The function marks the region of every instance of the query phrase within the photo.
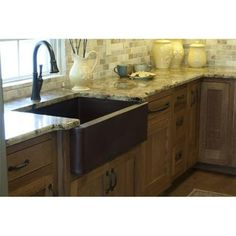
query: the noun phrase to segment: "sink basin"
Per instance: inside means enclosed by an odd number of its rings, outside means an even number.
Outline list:
[[[32,113],[80,119],[81,125],[70,130],[70,152],[71,172],[77,175],[81,175],[113,159],[138,144],[146,140],[147,136],[147,103],[137,104],[135,102],[90,98],[83,98],[81,97],[68,100],[44,107],[34,109],[30,111]]]

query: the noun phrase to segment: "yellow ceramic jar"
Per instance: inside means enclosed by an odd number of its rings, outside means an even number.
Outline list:
[[[172,40],[171,43],[172,41],[173,56],[171,62],[171,68],[179,68],[181,65],[183,61],[184,55],[184,51],[183,44],[181,39],[177,40]]]
[[[166,69],[170,67],[170,65],[172,57],[172,45],[170,40],[156,40],[153,44],[152,50],[152,54],[154,62],[155,67],[159,69]]]
[[[189,48],[188,61],[188,65],[191,67],[196,68],[200,68],[205,66],[206,64],[206,56],[205,45],[203,44],[197,43],[193,43],[195,44],[191,44]]]

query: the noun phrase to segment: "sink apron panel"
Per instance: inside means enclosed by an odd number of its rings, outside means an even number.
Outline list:
[[[35,108],[29,111],[36,114],[42,114],[61,117],[80,119],[81,125],[70,130],[70,152],[71,172],[77,175],[81,175],[111,160],[121,154],[127,151],[147,138],[147,116],[148,112],[147,103],[138,104],[132,101],[124,101],[104,99],[88,98],[84,98],[80,97],[49,105],[49,106]]]
[[[81,125],[71,130],[70,134],[71,146],[71,151],[70,156],[71,160],[71,172],[77,175],[81,175],[111,160],[130,149],[136,145],[146,140],[147,136],[147,103],[134,105],[131,106],[94,120]]]

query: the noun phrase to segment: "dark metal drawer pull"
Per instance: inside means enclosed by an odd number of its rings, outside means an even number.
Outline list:
[[[181,151],[177,153],[176,152],[175,158],[176,163],[177,162],[181,160],[182,158],[182,151]]]
[[[106,183],[107,188],[105,189],[105,193],[108,194],[111,190],[112,182],[111,175],[108,170],[107,172],[106,170],[106,181],[107,181],[107,177],[108,178],[108,182],[106,182]]]
[[[53,184],[49,184],[47,188],[47,196],[56,196],[56,194],[53,187]]]
[[[111,170],[111,177],[112,181],[111,190],[112,192],[114,190],[117,184],[117,177],[115,172],[113,168]]]
[[[8,171],[12,171],[21,169],[29,165],[30,162],[27,158],[24,162],[18,165],[14,166],[10,166],[8,167]]]
[[[161,112],[162,111],[166,110],[170,107],[170,103],[168,101],[166,104],[158,108],[153,110],[149,109],[149,113]]]
[[[182,126],[184,122],[184,118],[182,117],[178,119],[177,119],[176,123],[176,127],[178,127]]]

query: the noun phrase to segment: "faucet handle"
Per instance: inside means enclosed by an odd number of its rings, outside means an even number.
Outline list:
[[[43,65],[41,63],[39,66],[39,78],[42,78],[42,71]]]
[[[39,71],[38,84],[38,88],[40,92],[42,87],[43,82],[42,75],[42,71],[43,65],[41,65],[43,64],[39,65]]]

